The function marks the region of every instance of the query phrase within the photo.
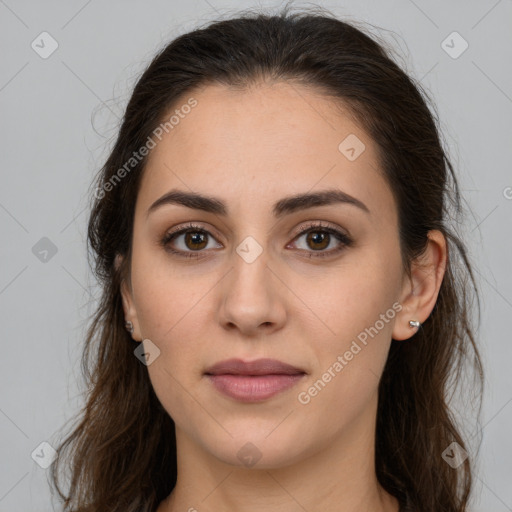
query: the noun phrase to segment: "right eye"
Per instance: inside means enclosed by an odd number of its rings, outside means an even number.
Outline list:
[[[208,248],[208,239],[210,236],[214,240],[213,235],[200,226],[191,223],[185,227],[176,229],[166,234],[161,241],[161,245],[169,252],[178,256],[187,258],[194,257],[200,257],[199,253]],[[178,244],[178,249],[172,246]]]

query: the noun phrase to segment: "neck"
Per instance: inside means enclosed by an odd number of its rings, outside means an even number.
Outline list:
[[[375,475],[374,452],[375,421],[369,421],[366,417],[335,437],[325,441],[323,449],[307,454],[285,466],[264,469],[240,467],[224,463],[207,452],[176,425],[178,476],[174,490],[160,505],[157,512],[217,512],[223,510],[235,510],[239,512],[287,512],[291,510],[328,510],[342,512],[399,512],[398,501],[381,487]]]

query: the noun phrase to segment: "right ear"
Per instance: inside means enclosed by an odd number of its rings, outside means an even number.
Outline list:
[[[131,287],[131,283],[127,281],[123,276],[121,279],[120,291],[122,299],[125,321],[130,321],[133,326],[132,338],[136,341],[142,341],[142,337],[140,333],[140,329],[133,297],[133,293]],[[123,261],[123,255],[117,254],[115,258],[114,265],[118,271]]]

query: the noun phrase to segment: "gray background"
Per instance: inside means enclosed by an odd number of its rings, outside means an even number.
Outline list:
[[[205,22],[247,7],[282,5],[277,2],[254,3],[219,0],[188,0],[184,2],[71,0],[61,1],[0,0],[0,46],[2,53],[0,76],[1,141],[0,168],[2,185],[0,189],[0,325],[3,351],[0,360],[0,511],[53,511],[45,471],[30,456],[42,442],[55,443],[59,429],[76,414],[81,404],[79,358],[88,315],[92,313],[98,290],[87,267],[85,237],[87,191],[93,175],[105,159],[134,82],[151,57],[166,41]],[[346,18],[365,21],[384,29],[379,33],[396,47],[409,73],[420,79],[437,104],[445,137],[465,195],[472,212],[467,218],[466,241],[476,268],[483,301],[480,343],[487,374],[482,424],[483,436],[472,511],[512,511],[512,444],[510,438],[512,422],[511,336],[508,322],[512,315],[512,274],[510,267],[512,248],[512,174],[510,170],[512,138],[512,0],[471,1],[349,0],[319,4]],[[56,51],[44,60],[30,45],[45,30],[59,43]],[[467,50],[455,59],[447,53],[441,43],[455,30],[470,44]],[[41,238],[48,237],[58,252],[41,252],[51,246]],[[462,43],[456,40],[451,46],[457,51]]]

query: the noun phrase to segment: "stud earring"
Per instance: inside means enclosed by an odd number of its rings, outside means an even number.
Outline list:
[[[413,320],[409,321],[410,328],[419,328],[421,324],[420,323],[421,322]]]
[[[125,328],[131,333],[129,334],[133,334],[134,330],[134,329],[133,325],[131,321],[126,321],[125,324]]]

